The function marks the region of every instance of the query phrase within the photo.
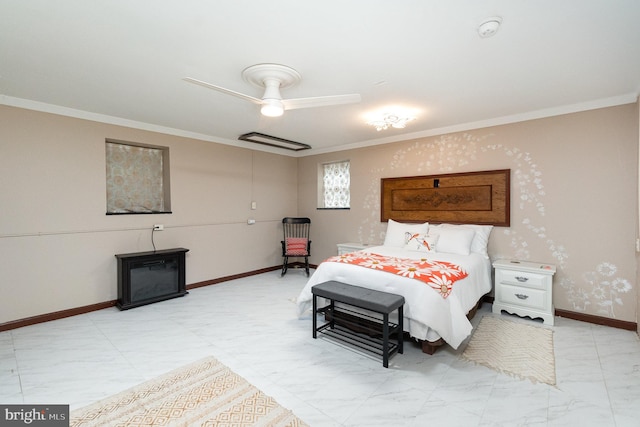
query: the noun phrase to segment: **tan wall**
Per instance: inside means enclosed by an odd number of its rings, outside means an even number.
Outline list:
[[[117,299],[115,254],[152,250],[151,231],[153,224],[164,223],[165,231],[155,233],[154,238],[157,249],[187,247],[187,283],[194,283],[281,264],[281,218],[297,212],[296,159],[289,157],[32,111],[1,106],[0,114],[0,323]],[[105,190],[105,138],[170,147],[172,214],[107,216]],[[249,217],[257,219],[255,225],[246,225]],[[252,200],[257,202],[257,211],[250,210]]]
[[[336,243],[348,241],[380,243],[386,226],[380,222],[380,178],[508,168],[512,170],[511,228],[495,228],[489,245],[492,258],[509,257],[556,263],[559,269],[555,282],[554,297],[556,308],[636,322],[640,296],[636,290],[637,262],[635,243],[638,225],[638,177],[639,115],[637,103],[616,107],[472,131],[307,157],[298,159],[178,137],[8,107],[0,107],[0,323],[116,299],[115,254],[151,250],[151,226],[163,222],[165,231],[155,233],[156,248],[187,247],[187,283],[194,283],[280,264],[280,218],[296,214],[312,217],[313,263],[336,253]],[[104,138],[167,146],[171,149],[172,215],[106,216]],[[351,159],[352,177],[352,209],[345,211],[316,210],[318,162]],[[258,221],[253,227],[245,223],[250,216]],[[257,211],[250,211],[251,199],[258,203]]]
[[[312,218],[313,263],[336,253],[336,243],[351,241],[369,243],[382,243],[386,223],[380,223],[380,178],[511,168],[511,227],[494,227],[489,247],[491,258],[516,258],[557,264],[558,270],[554,284],[555,308],[636,322],[637,295],[635,242],[638,219],[638,104],[621,106],[465,132],[302,158],[299,162],[299,214]],[[352,176],[351,209],[347,211],[316,210],[317,163],[350,159]]]

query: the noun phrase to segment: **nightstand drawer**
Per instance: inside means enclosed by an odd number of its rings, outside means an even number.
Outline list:
[[[521,271],[507,270],[501,270],[499,279],[500,283],[509,284],[520,286],[528,286],[541,288],[547,283],[546,281],[549,276],[547,275]]]
[[[512,286],[504,283],[499,290],[499,295],[496,295],[500,302],[505,304],[516,305],[541,310],[547,309],[545,298],[547,294],[546,290],[541,290],[516,286]]]

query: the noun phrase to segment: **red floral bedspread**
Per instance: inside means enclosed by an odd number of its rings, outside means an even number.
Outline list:
[[[328,258],[324,262],[335,262],[349,264],[378,270],[418,280],[423,282],[440,293],[443,298],[447,298],[451,292],[454,283],[468,276],[468,273],[459,266],[448,262],[443,261],[429,260],[425,258],[419,259],[413,259],[383,256],[378,254],[359,252],[353,252]]]

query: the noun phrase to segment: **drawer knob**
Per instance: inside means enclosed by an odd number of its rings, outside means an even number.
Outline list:
[[[528,277],[518,276],[516,276],[515,279],[520,282],[524,282],[528,281]]]
[[[516,297],[522,300],[524,300],[528,299],[529,296],[528,295],[520,294],[515,294]]]

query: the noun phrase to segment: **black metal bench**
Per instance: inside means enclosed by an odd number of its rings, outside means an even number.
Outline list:
[[[313,339],[317,338],[317,333],[320,332],[349,343],[363,349],[382,355],[384,368],[388,368],[388,361],[390,356],[396,353],[403,354],[403,313],[404,297],[399,295],[365,288],[334,281],[330,281],[312,286],[313,302]],[[336,307],[335,302],[354,307],[378,314],[374,316],[357,311],[351,310],[343,306]],[[398,321],[395,325],[389,321],[389,316],[394,310],[398,310]],[[329,300],[329,304],[323,307],[318,308],[317,297],[322,297]],[[317,325],[317,314],[324,314],[327,322],[320,326]],[[389,337],[395,333],[397,337],[396,341],[391,343]],[[356,333],[357,328],[365,333]],[[377,338],[382,331],[382,338]],[[356,320],[365,320],[362,323]]]

